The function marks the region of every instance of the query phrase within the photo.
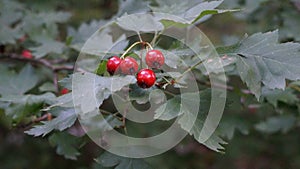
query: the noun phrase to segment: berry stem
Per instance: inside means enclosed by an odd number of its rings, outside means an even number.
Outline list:
[[[175,78],[175,83],[176,83],[183,78],[184,75],[192,70],[196,67],[204,62],[203,60],[200,61],[196,63],[196,64],[189,68],[180,75],[182,76],[179,76],[176,80]]]
[[[137,32],[137,34],[139,38],[140,42],[143,42],[142,38],[139,32]]]
[[[124,59],[125,55],[133,48],[137,45],[140,44],[149,46],[152,51],[153,48],[150,43],[142,41],[139,41],[134,43],[122,54],[123,55],[119,58]]]

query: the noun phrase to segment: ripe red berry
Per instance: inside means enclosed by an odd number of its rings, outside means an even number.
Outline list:
[[[106,65],[107,69],[107,70],[111,76],[112,75],[116,72],[116,71],[120,64],[122,60],[118,57],[116,56],[112,56],[114,57],[111,57],[108,61]]]
[[[138,69],[138,64],[136,60],[134,58],[130,57],[126,57],[125,59],[121,61],[120,65],[120,69],[123,74],[132,75],[136,73],[137,73]]]
[[[33,58],[31,51],[27,50],[23,50],[22,53],[22,55],[24,58],[31,59]]]
[[[69,93],[69,90],[67,88],[63,88],[60,93],[63,95]]]
[[[148,69],[143,69],[139,71],[137,75],[137,82],[138,86],[140,86],[142,88],[149,88],[155,84],[156,78],[155,74],[152,70]]]
[[[146,55],[146,63],[149,67],[154,68],[159,68],[164,64],[165,60],[165,59],[161,51],[157,50],[151,50],[147,52]]]

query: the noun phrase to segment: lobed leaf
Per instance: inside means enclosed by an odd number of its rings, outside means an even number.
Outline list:
[[[279,132],[285,133],[289,131],[295,124],[297,119],[296,118],[295,116],[291,115],[281,115],[283,116],[270,117],[265,121],[259,123],[255,125],[255,129],[261,132],[270,134],[275,133],[281,131]]]
[[[94,160],[100,164],[104,167],[112,167],[115,169],[151,169],[152,167],[146,163],[146,162],[141,159],[135,159],[122,157],[106,152],[101,155],[101,156]]]
[[[49,141],[51,145],[56,147],[56,153],[60,155],[63,155],[66,159],[77,160],[77,156],[81,155],[80,154],[80,153],[77,149],[77,147],[79,147],[81,142],[82,142],[81,138],[79,138],[64,132],[59,132],[61,133],[55,133],[53,134],[49,137]]]
[[[40,125],[37,125],[30,129],[30,130],[24,132],[27,134],[35,136],[35,137],[40,136],[42,135],[43,137],[52,131],[55,130],[63,131],[64,130],[67,128],[71,127],[75,122],[77,118],[77,114],[76,114],[74,109],[63,109],[57,117],[50,121],[45,122],[41,122],[44,124]]]
[[[262,91],[262,84],[269,89],[284,89],[286,85],[285,79],[296,80],[300,79],[300,56],[299,58],[300,50],[300,44],[291,42],[279,44],[278,41],[278,31],[272,31],[274,32],[261,33],[257,33],[251,36],[244,39],[238,44],[233,46],[229,46],[226,52],[226,48],[222,48],[222,53],[232,57],[236,57],[236,64],[237,72],[240,76],[242,80],[246,83],[249,88],[255,95],[258,100],[260,96]]]

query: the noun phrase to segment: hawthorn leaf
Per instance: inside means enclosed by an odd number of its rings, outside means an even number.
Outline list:
[[[278,106],[278,102],[283,102],[291,105],[297,103],[299,99],[298,98],[296,94],[295,93],[294,94],[292,89],[288,88],[285,90],[275,89],[271,89],[263,88],[262,91],[262,97],[264,98],[271,104],[275,107],[277,108]]]
[[[54,107],[61,107],[70,108],[74,107],[72,93],[69,93],[62,95],[58,97],[55,99],[53,104],[47,108],[43,110],[49,110]]]
[[[8,102],[2,102],[4,103],[8,103],[9,105],[9,106],[5,108],[5,112],[6,116],[7,116],[13,119],[16,124],[20,123],[25,118],[31,115],[34,115],[40,112],[41,107],[42,109],[43,103],[37,103],[28,105],[16,104],[11,104]]]
[[[41,44],[40,45],[36,47],[32,47],[28,48],[32,51],[32,55],[37,58],[41,58],[51,53],[62,54],[63,50],[65,46],[65,44],[61,42],[54,40],[51,38],[44,36],[39,36],[41,37],[36,37],[34,40]]]
[[[56,92],[56,89],[53,83],[47,82],[43,84],[39,87],[39,90],[42,92]]]
[[[237,8],[242,9],[242,12],[236,13],[233,15],[237,17],[237,18],[244,19],[252,13],[259,8],[262,3],[268,1],[266,0],[255,0],[257,1],[249,0],[245,0],[241,1],[237,0],[225,0],[223,4],[222,3],[222,7],[227,8],[232,8],[236,9]]]
[[[249,124],[241,117],[236,116],[227,114],[225,115],[224,115],[219,125],[217,130],[219,131],[220,135],[221,136],[230,140],[234,137],[235,132],[238,131],[244,135],[250,134],[249,133]]]
[[[59,85],[70,90],[72,89],[72,75],[71,75],[67,77],[66,77],[61,80],[58,81]]]
[[[5,95],[21,95],[36,86],[39,80],[34,68],[29,64],[28,64],[18,73],[20,74],[16,74],[6,69],[3,69],[2,73],[0,75],[0,80],[1,78],[0,85],[0,95],[4,96]]]
[[[32,128],[29,130],[25,131],[26,134],[32,135],[36,137],[39,136],[43,136],[43,137],[52,131],[55,130],[63,131],[64,130],[67,128],[71,127],[75,122],[77,118],[77,114],[76,114],[74,109],[63,109],[57,117],[50,121],[42,122],[42,125],[37,125]]]
[[[181,105],[181,100],[180,96],[175,96],[174,98],[170,99],[165,103],[161,106],[155,110],[155,112],[154,119],[165,120],[170,120],[184,113],[184,110],[180,109]]]
[[[112,33],[111,35],[111,29],[105,28],[107,29],[97,31],[97,32],[87,40],[83,47],[79,46],[72,46],[76,49],[84,53],[93,55],[100,56],[101,60],[103,58],[105,54],[109,53],[120,54],[123,52],[125,47],[127,47],[128,43],[128,42],[124,33],[119,36],[114,38]]]
[[[73,27],[68,27],[68,36],[71,37],[72,37],[72,44],[77,44],[84,45],[82,44],[89,39],[93,34],[94,33],[102,26],[106,24],[107,22],[102,20],[98,21],[97,20],[93,20],[89,23],[82,23],[76,31]]]
[[[112,167],[115,169],[151,169],[153,168],[142,159],[137,159],[121,157],[110,153],[108,152],[106,152],[101,155],[101,156],[94,160],[98,163],[104,167]]]
[[[200,143],[213,150],[217,152],[222,152],[224,149],[223,145],[227,143],[220,137],[222,133],[221,133],[217,128],[211,136],[208,128],[212,126],[203,126],[205,121],[208,120],[206,117],[209,111],[211,103],[211,92],[210,88],[200,92],[192,93],[188,94],[183,101],[184,101],[189,109],[180,118],[178,122],[182,126],[180,127],[190,133],[190,135],[193,135],[196,140]],[[200,97],[200,103],[198,110],[198,114],[195,114],[195,107],[196,103],[194,102],[199,101],[196,97]],[[223,94],[221,93],[217,93],[218,97],[224,97],[219,94]],[[211,119],[209,120],[213,120],[215,119]],[[193,121],[195,121],[194,123],[193,125]],[[212,124],[214,124],[213,121]]]
[[[103,100],[107,99],[110,95],[111,82],[109,77],[101,77],[91,73],[87,73],[83,74],[79,73],[76,73],[60,81],[60,84],[70,90],[72,89],[75,90],[75,94],[74,92],[63,95],[60,96],[56,99],[54,104],[47,108],[48,109],[55,107],[69,107],[69,108],[83,104],[83,105],[87,104],[88,106],[86,107],[92,106],[90,107],[96,108],[97,103],[95,103],[95,99],[96,95],[98,95],[97,100],[99,100],[99,104],[100,104],[104,101]],[[103,80],[95,80],[99,77],[99,78]],[[96,81],[102,84],[102,85],[96,83]],[[100,92],[99,93],[96,91],[100,90]],[[73,104],[76,103],[75,105]]]
[[[16,40],[16,39],[20,38],[23,34],[21,30],[19,25],[12,25],[21,19],[23,14],[22,13],[23,6],[19,3],[14,1],[4,0],[0,2],[0,12],[1,10],[0,17],[0,23],[1,27],[0,32],[0,44],[15,44]]]
[[[139,104],[144,104],[148,102],[149,100],[149,96],[151,92],[150,90],[145,90],[139,87],[135,84],[131,89],[132,89],[129,93],[130,100],[135,101]]]
[[[15,44],[16,41],[14,40],[20,38],[22,35],[21,31],[20,33],[20,29],[19,27],[13,28],[11,28],[5,25],[1,25],[0,34],[0,44],[4,45],[5,44]]]
[[[265,121],[261,122],[255,125],[255,129],[261,132],[271,134],[278,132],[287,133],[296,123],[297,118],[293,115],[283,115],[281,116],[270,117]]]
[[[71,18],[71,13],[67,12],[57,11],[59,12],[43,12],[38,14],[38,17],[44,20],[41,20],[46,24],[59,23],[63,23],[67,21]]]
[[[267,89],[284,89],[286,86],[285,79],[296,80],[300,79],[300,56],[299,58],[300,50],[300,44],[291,42],[279,44],[278,41],[278,31],[272,31],[274,32],[261,33],[257,33],[251,36],[244,39],[238,44],[233,46],[229,46],[227,52],[224,53],[224,48],[222,49],[223,53],[229,56],[236,58],[236,65],[237,71],[242,79],[247,85],[253,94],[255,95],[258,100],[262,91],[261,92],[263,83]]]
[[[204,142],[203,139],[200,135],[202,134],[199,133],[203,133],[202,129],[204,126],[205,117],[198,116],[191,131],[190,132],[191,136],[192,134],[196,140],[200,143],[204,145],[212,150],[217,151],[215,152],[220,152],[224,151],[224,149],[223,145],[227,144],[227,142],[226,142],[220,137],[222,133],[217,130],[206,140]],[[201,135],[206,137],[206,135],[209,133],[204,133],[204,134]]]
[[[300,25],[299,14],[299,12],[294,10],[290,10],[283,13],[282,12],[283,22],[282,29],[281,27],[279,31],[280,33],[281,39],[293,38],[296,41],[300,41],[300,30],[298,29]]]
[[[180,57],[186,54],[186,52],[182,50],[168,50],[170,51],[166,50],[160,49],[163,54],[165,58],[165,64],[172,68],[175,68],[175,70],[182,61],[182,59]]]
[[[37,13],[29,10],[27,10],[21,23],[19,24],[22,28],[23,32],[30,36],[29,37],[34,39],[35,37],[39,37],[43,34],[47,34],[48,36],[53,38],[53,41],[58,35],[59,37],[59,29],[57,23],[62,23],[66,21],[70,18],[71,14],[67,12],[51,11],[45,12],[41,12]]]
[[[163,30],[164,27],[163,26],[154,16],[150,14],[145,14],[141,15],[135,14],[137,15],[123,15],[122,17],[118,18],[116,23],[122,28],[126,30],[138,32],[156,32],[162,30]]]
[[[101,61],[98,65],[98,66],[95,72],[95,73],[100,76],[101,75],[103,75],[106,71],[107,73],[107,65],[106,67],[107,63],[107,60],[105,60]]]
[[[82,142],[82,139],[75,136],[69,134],[65,132],[59,132],[61,133],[56,133],[52,134],[49,138],[50,145],[51,145],[54,147],[56,147],[56,152],[58,155],[62,155],[67,159],[76,160],[80,153],[77,149],[76,147],[79,147]]]
[[[99,114],[99,110],[98,110],[91,112],[87,113],[83,116],[80,116],[80,123],[83,127],[87,129],[87,133],[91,138],[99,137],[99,135],[103,134],[107,131],[113,130],[114,128],[118,128],[123,125],[122,120],[118,119],[116,116],[110,115],[106,115],[100,116]]]
[[[74,102],[75,106],[80,105],[82,110],[86,112],[90,112],[96,109],[101,105],[104,100],[108,98],[111,94],[122,89],[124,87],[128,85],[133,84],[136,82],[136,78],[133,76],[119,76],[105,77],[99,76],[95,74],[89,73],[76,73],[72,75],[73,90],[73,94]]]
[[[38,95],[34,95],[30,94],[26,95],[4,95],[4,96],[0,98],[0,101],[5,102],[14,103],[12,104],[26,105],[30,105],[40,103],[52,103],[55,98],[56,98],[54,94],[52,93],[43,93],[45,94]]]
[[[4,25],[8,26],[14,23],[20,19],[22,18],[22,13],[23,5],[20,3],[16,1],[7,0],[4,0],[0,1],[0,9],[1,13],[0,18],[0,22],[1,26],[5,26]]]
[[[126,13],[129,14],[140,13],[144,13],[149,11],[150,9],[149,7],[150,1],[146,0],[143,1],[139,0],[129,0],[123,1],[125,0],[119,0],[119,9],[117,14],[115,15],[117,16],[121,16]]]
[[[168,2],[163,2],[159,0],[160,1],[157,1],[159,5],[158,7],[152,6],[150,6],[151,8],[154,12],[159,12],[155,15],[160,19],[158,20],[163,20],[165,26],[166,25],[177,25],[173,22],[184,24],[191,24],[197,22],[197,21],[202,22],[208,18],[207,16],[209,15],[222,13],[227,12],[233,12],[238,10],[228,10],[214,9],[217,7],[223,2],[223,0],[219,1],[202,2],[192,0],[186,1],[179,1],[170,3]]]
[[[190,93],[183,93],[171,99],[167,100],[167,102],[158,108],[155,112],[154,119],[165,120],[170,120],[178,116],[178,122],[182,129],[186,130],[189,134],[194,136],[194,137],[198,142],[215,151],[220,152],[224,149],[223,144],[227,144],[220,136],[223,134],[220,129],[216,129],[214,133],[206,140],[203,141],[204,137],[202,136],[210,134],[204,130],[202,131],[205,120],[211,104],[211,93],[209,89],[200,92]],[[195,102],[199,102],[200,100],[200,105],[198,104]],[[194,106],[199,105],[199,107]]]

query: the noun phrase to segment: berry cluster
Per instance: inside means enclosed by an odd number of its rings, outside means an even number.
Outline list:
[[[110,75],[112,75],[116,73],[119,73],[127,75],[135,75],[136,73],[137,82],[138,86],[142,88],[149,88],[154,85],[156,80],[156,76],[154,72],[151,68],[159,69],[164,64],[165,60],[163,55],[161,51],[157,50],[149,50],[146,54],[146,63],[149,68],[146,68],[139,70],[139,66],[137,62],[134,58],[130,57],[125,57],[127,58],[122,59],[116,56],[111,57],[108,61],[106,66],[108,71]]]

